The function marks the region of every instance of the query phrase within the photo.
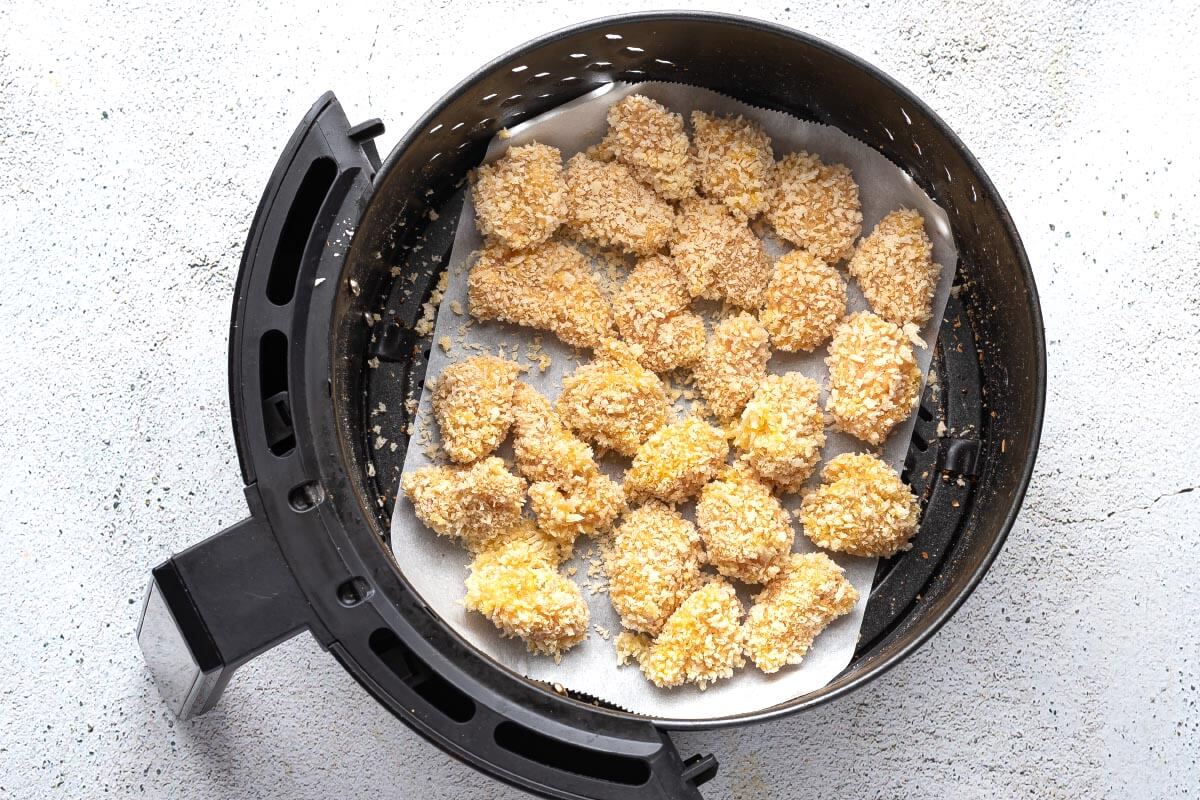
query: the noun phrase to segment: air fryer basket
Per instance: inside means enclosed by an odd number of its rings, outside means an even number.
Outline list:
[[[1016,230],[992,184],[960,141],[923,103],[875,68],[819,40],[762,22],[709,14],[655,13],[600,20],[536,39],[489,64],[452,90],[411,129],[381,167],[370,140],[383,128],[377,121],[350,127],[332,94],[321,99],[293,137],[262,200],[243,260],[231,334],[231,398],[236,436],[252,517],[156,568],[139,636],[152,669],[180,714],[198,713],[213,705],[233,668],[277,641],[306,628],[373,694],[412,727],[446,750],[504,780],[556,797],[695,796],[695,786],[715,772],[713,757],[680,760],[661,730],[721,726],[775,718],[832,699],[876,677],[924,642],[960,605],[992,562],[1014,520],[1032,470],[1042,419],[1046,359],[1035,284]],[[405,447],[405,398],[422,384],[430,344],[412,331],[447,259],[468,175],[496,133],[612,80],[687,82],[766,108],[839,127],[898,163],[948,212],[959,255],[956,284],[936,345],[931,386],[926,388],[906,464],[907,477],[922,497],[924,517],[912,550],[880,563],[856,655],[845,671],[823,689],[758,713],[709,720],[649,720],[523,679],[474,650],[424,606],[403,578],[404,552],[392,554],[386,540]],[[258,604],[233,589],[248,584],[269,589]],[[175,668],[180,648],[192,657],[190,671]]]

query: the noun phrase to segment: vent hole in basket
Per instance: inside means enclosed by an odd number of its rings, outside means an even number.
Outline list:
[[[264,434],[268,448],[277,457],[287,456],[294,448],[296,442],[288,392],[288,338],[282,331],[272,329],[264,333],[260,340],[259,353],[259,383]]]
[[[665,66],[675,67],[677,65],[672,61],[668,60],[659,58],[654,59],[654,61],[657,64]]]
[[[368,641],[369,647],[381,661],[387,667],[419,696],[437,710],[455,722],[464,723],[472,720],[476,711],[475,703],[463,692],[433,670],[406,645],[389,628],[379,628],[372,633]]]
[[[515,105],[521,101],[523,95],[519,94],[515,94],[502,101],[500,105],[506,108]]]
[[[371,598],[374,593],[374,589],[366,579],[356,576],[340,584],[337,590],[337,597],[340,604],[348,608],[354,607]]]
[[[905,109],[901,107],[900,109],[906,123],[911,126],[912,125],[912,121],[910,117]]]
[[[521,65],[511,69],[511,73],[519,73],[523,72],[528,69],[528,65]]]
[[[488,104],[497,97],[498,97],[498,93],[493,93],[486,94],[481,100],[481,104]]]
[[[639,47],[631,46],[627,46],[622,48],[622,52],[629,54],[639,54],[644,53],[644,49]]]
[[[921,404],[918,409],[918,415],[921,420],[928,421],[932,421],[934,417],[933,411],[924,404]]]
[[[650,778],[649,766],[642,760],[594,749],[582,747],[546,736],[530,728],[511,721],[504,721],[497,726],[494,732],[494,741],[502,748],[525,759],[559,770],[590,778],[632,786],[644,785]]]
[[[571,53],[568,57],[574,60],[579,60],[587,58],[589,54],[583,53]]]
[[[619,34],[614,33],[605,34],[606,40],[615,41],[622,40],[623,37]]]
[[[433,135],[435,134],[444,127],[441,122],[430,129],[427,133],[429,135]]]
[[[585,69],[592,71],[603,71],[607,70],[613,66],[613,63],[608,61],[596,61],[586,65]]]
[[[303,513],[311,510],[322,503],[325,498],[325,493],[321,484],[315,481],[309,481],[293,487],[289,492],[288,499],[290,507],[298,513]]]
[[[579,78],[574,76],[568,76],[563,78],[558,81],[558,85],[563,86],[572,84],[578,82]]]
[[[919,143],[914,140],[912,144],[916,152],[919,156],[923,155],[923,151]]]
[[[929,447],[929,441],[918,431],[914,430],[912,434],[912,438],[911,440],[913,445],[918,451],[923,452],[927,451]]]
[[[286,305],[293,298],[304,249],[321,207],[337,175],[337,166],[331,158],[321,157],[314,160],[303,177],[284,222],[267,281],[266,292],[268,299],[276,305]]]

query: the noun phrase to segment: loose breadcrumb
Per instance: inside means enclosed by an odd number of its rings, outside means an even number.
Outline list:
[[[735,669],[744,665],[741,618],[743,609],[734,589],[729,583],[720,579],[714,579],[690,595],[668,619],[661,632],[640,656],[640,666],[645,677],[660,688],[669,688],[692,682],[702,689],[719,679],[731,677]]]
[[[472,191],[480,231],[508,248],[523,249],[538,245],[548,240],[565,220],[567,215],[566,185],[563,174],[560,151],[555,147],[534,143],[509,149],[498,161],[479,167]]]
[[[459,463],[469,463],[493,452],[505,438],[512,420],[513,395],[520,367],[511,361],[491,356],[476,356],[448,366],[438,376],[432,396],[432,408],[441,433],[443,449],[449,458]]]
[[[766,291],[764,306],[758,317],[770,335],[772,345],[778,349],[789,352],[805,351],[810,352],[828,341],[836,327],[846,314],[847,304],[847,284],[838,271],[801,249],[784,254],[775,264],[773,277]]]
[[[626,97],[610,108],[607,117],[609,130],[600,147],[602,154],[619,160],[628,166],[634,177],[649,185],[663,198],[669,200],[681,200],[695,193],[696,174],[689,150],[690,146],[681,115],[669,111],[658,102],[640,94],[634,94]]]
[[[925,231],[923,218],[918,211],[905,209],[889,213],[860,244],[848,265],[849,273],[857,279],[872,310],[882,318],[899,325],[911,323],[921,326],[930,319],[933,297],[942,267],[932,261],[932,245]]]
[[[893,469],[874,455],[845,453],[831,460],[823,469],[821,486],[804,499],[800,512],[805,534],[817,545],[826,549],[858,556],[889,557],[909,546],[909,541],[917,531],[920,515],[918,500]]]
[[[626,475],[624,486],[631,499],[643,499],[654,497],[672,504],[681,503],[692,497],[722,469],[728,454],[728,443],[723,432],[697,417],[690,416],[662,428],[649,437],[638,450]]]
[[[768,375],[756,390],[733,429],[733,442],[759,477],[783,491],[796,491],[809,477],[820,458],[821,448],[825,445],[824,418],[819,403],[819,386],[815,381],[795,371],[781,375]]]
[[[580,237],[605,247],[612,247],[638,255],[649,255],[666,247],[674,227],[674,212],[671,206],[638,181],[624,164],[616,161],[604,162],[589,158],[581,152],[568,161],[565,175],[567,187],[568,209],[567,227]]]
[[[766,366],[770,356],[767,332],[753,315],[743,312],[727,318],[716,325],[708,341],[703,358],[694,370],[694,382],[711,411],[723,422],[729,422],[739,415],[757,387],[766,377]]]
[[[724,207],[713,201],[697,197],[682,202],[671,247],[671,253],[692,297],[726,301],[741,308],[756,309],[762,306],[772,271],[771,261],[761,241],[744,222],[738,220]]]
[[[477,551],[496,535],[514,526],[520,519],[526,485],[525,480],[510,473],[499,457],[488,457],[470,466],[430,466],[402,475],[402,488],[413,504],[417,517],[438,534],[459,538],[469,549]]]
[[[849,168],[841,164],[826,164],[817,156],[803,151],[785,156],[776,166],[776,191],[764,217],[779,236],[797,246],[805,249],[816,259],[831,265],[851,257],[856,239],[861,234],[862,216],[858,187]]]
[[[744,641],[747,654],[759,669],[768,674],[777,672],[781,667],[800,663],[814,640],[834,619],[851,611],[858,599],[858,593],[845,577],[841,568],[823,553],[792,554],[784,560],[780,573],[755,596],[744,626]]]
[[[663,372],[682,367],[692,367],[703,354],[706,337],[703,319],[688,310],[691,296],[671,257],[656,255],[639,261],[613,301],[613,316],[618,331],[624,340],[641,346],[640,364],[656,372]]]
[[[742,117],[717,117],[695,110],[691,116],[694,145],[701,189],[706,196],[724,203],[740,221],[752,219],[767,208],[774,190],[774,158],[769,138],[758,124]]]
[[[728,469],[703,489],[696,507],[696,522],[704,544],[709,562],[723,575],[748,583],[765,583],[779,572],[781,559],[791,549],[794,533],[787,514],[768,486],[742,464]]]
[[[471,271],[468,284],[469,313],[481,320],[497,320],[552,331],[564,342],[572,346],[590,348],[597,346],[604,337],[611,335],[611,316],[607,301],[597,285],[584,256],[571,246],[554,240],[523,253],[495,247],[484,248]]]
[[[864,311],[851,316],[837,328],[825,359],[830,373],[826,410],[832,415],[835,427],[873,445],[882,443],[894,426],[908,417],[918,399],[921,379],[912,344],[899,326]]]
[[[610,545],[604,549],[604,562],[609,581],[609,596],[625,628],[657,636],[668,618],[691,593],[700,587],[703,581],[701,570],[703,552],[699,536],[694,525],[665,504],[653,500],[630,512],[616,529]]]

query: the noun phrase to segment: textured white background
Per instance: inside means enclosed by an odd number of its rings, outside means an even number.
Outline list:
[[[353,118],[382,115],[391,127],[385,147],[446,89],[481,62],[539,31],[642,4],[461,0],[423,6],[252,4],[218,0],[187,10],[156,3],[4,2],[0,6],[0,363],[4,371],[0,471],[0,797],[298,798],[344,796],[510,798],[520,794],[477,775],[407,732],[304,636],[245,667],[216,711],[188,725],[169,718],[147,677],[131,634],[148,567],[244,514],[226,400],[226,336],[232,287],[244,233],[280,147],[318,92],[335,88]],[[1050,370],[1048,414],[1037,474],[1019,523],[994,568],[957,617],[916,656],[845,701],[775,724],[679,737],[681,750],[717,752],[723,771],[705,793],[713,798],[1190,797],[1200,784],[1200,596],[1200,490],[1196,419],[1200,414],[1200,227],[1196,222],[1200,67],[1194,44],[1200,27],[1189,5],[1153,8],[1128,0],[1069,4],[783,1],[746,3],[739,10],[809,30],[877,63],[929,102],[971,146],[1009,203],[1035,268],[1046,314]]]

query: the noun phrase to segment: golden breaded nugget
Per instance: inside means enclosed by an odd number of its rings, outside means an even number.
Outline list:
[[[771,261],[761,241],[744,223],[737,220],[721,204],[697,197],[682,202],[675,235],[671,245],[671,253],[692,297],[726,301],[741,308],[756,309],[762,306],[772,271]]]
[[[656,255],[641,260],[626,280],[613,302],[613,315],[617,329],[624,340],[641,346],[642,354],[639,359],[643,366],[658,373],[693,365],[702,355],[706,338],[703,319],[688,310],[691,296],[671,257]]]
[[[640,665],[644,676],[661,689],[694,682],[702,690],[719,679],[731,677],[735,669],[744,665],[741,620],[743,609],[732,585],[720,579],[714,579],[688,596],[666,622],[661,632],[641,654]]]
[[[509,472],[500,458],[488,457],[470,466],[430,466],[402,475],[402,487],[413,505],[418,518],[438,534],[459,538],[470,550],[480,550],[495,536],[508,530],[519,521],[527,482]]]
[[[571,543],[580,535],[592,536],[606,531],[625,508],[625,496],[622,486],[604,475],[598,475],[588,478],[580,478],[565,485],[546,482],[531,483],[528,491],[531,507],[540,527],[548,534],[566,543]]]
[[[831,460],[823,469],[821,486],[804,499],[800,510],[804,532],[813,543],[826,549],[858,556],[889,557],[906,548],[919,526],[920,512],[918,500],[894,469],[873,455],[844,453]]]
[[[819,388],[816,382],[796,372],[790,372],[783,375],[768,375],[755,392],[732,431],[734,444],[743,452],[746,461],[759,477],[783,491],[796,491],[809,477],[820,458],[821,450],[825,443],[824,418],[819,405]]]
[[[603,162],[589,158],[581,153],[569,159],[565,173],[568,202],[567,228],[580,237],[604,247],[611,247],[638,255],[649,255],[664,248],[668,243],[674,228],[674,209],[650,189],[638,182],[623,163],[617,161]]]
[[[692,497],[722,469],[728,454],[728,443],[723,432],[697,417],[691,416],[665,426],[649,437],[638,450],[625,477],[625,489],[631,498],[640,499],[654,497],[672,504],[681,503]]]
[[[658,102],[638,93],[626,97],[611,107],[607,116],[609,129],[601,148],[603,153],[609,154],[627,165],[634,177],[650,186],[663,198],[669,200],[680,200],[695,193],[696,174],[689,150],[690,146],[681,115],[669,111]]]
[[[714,329],[707,344],[703,358],[694,369],[695,383],[711,411],[723,422],[735,419],[741,412],[757,386],[764,380],[770,355],[767,332],[753,315],[743,312],[720,321]]]
[[[826,342],[847,312],[847,284],[838,271],[802,250],[795,250],[784,255],[776,262],[772,279],[766,291],[764,307],[759,314],[759,319],[770,335],[772,345],[778,349],[789,352],[805,351],[810,352]]]
[[[481,320],[496,320],[553,331],[567,345],[589,348],[597,346],[603,338],[610,336],[612,323],[608,302],[598,286],[585,257],[574,248],[561,242],[551,241],[527,251],[520,252],[489,246],[482,251],[470,273],[468,287],[468,302],[471,315]]]
[[[850,170],[842,164],[827,165],[817,156],[803,151],[785,156],[776,166],[776,189],[773,200],[764,217],[780,237],[805,250],[818,260],[833,265],[851,256],[855,241],[861,233],[862,217],[858,187]]]
[[[696,519],[709,561],[722,575],[748,583],[766,583],[778,573],[781,561],[791,548],[794,536],[787,513],[767,485],[756,477],[747,466],[738,465],[728,469],[703,489],[696,507]]]
[[[438,377],[432,395],[432,409],[440,429],[443,449],[452,461],[470,463],[494,451],[506,436],[512,421],[513,392],[520,367],[512,361],[491,356],[476,356],[446,367]]]
[[[899,326],[864,311],[851,316],[837,328],[825,359],[830,375],[826,409],[833,417],[835,427],[873,445],[882,443],[894,427],[910,415],[919,397],[921,375],[910,340]]]
[[[511,148],[497,161],[479,167],[472,191],[480,231],[506,247],[524,249],[546,242],[565,220],[567,215],[566,189],[560,151],[555,147],[534,143]]]
[[[923,218],[918,211],[905,209],[889,213],[860,244],[848,265],[849,273],[857,279],[872,310],[879,316],[898,325],[911,323],[921,326],[930,319],[932,302],[942,267],[932,261],[932,245],[925,231]]]
[[[609,596],[626,629],[657,635],[666,621],[685,599],[701,586],[703,555],[700,539],[694,525],[665,504],[652,500],[630,512],[616,529],[611,542],[604,550],[605,569],[609,583]]]
[[[793,554],[784,559],[780,573],[755,596],[744,626],[744,640],[746,652],[758,668],[768,674],[777,672],[782,666],[799,664],[814,640],[834,619],[851,611],[858,599],[858,593],[844,576],[842,569],[823,553]]]
[[[741,117],[715,117],[700,111],[694,111],[691,116],[695,151],[701,190],[709,197],[724,203],[737,219],[744,222],[755,217],[767,208],[774,191],[774,159],[770,139],[757,123]]]

